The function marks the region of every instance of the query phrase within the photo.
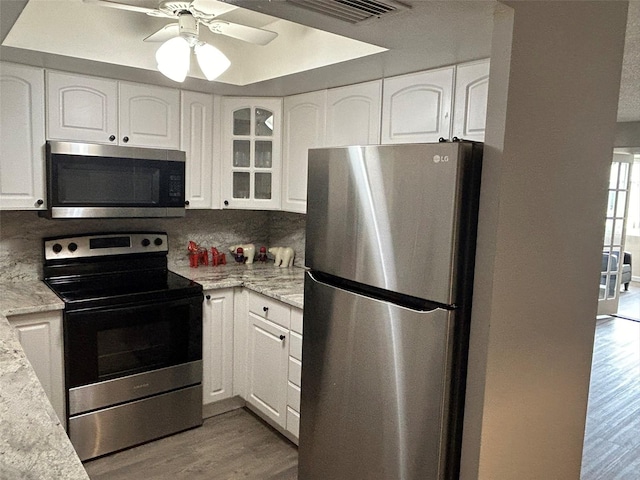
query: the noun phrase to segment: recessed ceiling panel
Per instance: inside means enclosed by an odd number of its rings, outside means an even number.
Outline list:
[[[30,0],[4,41],[5,46],[149,70],[156,70],[155,53],[159,47],[158,43],[142,42],[145,38],[175,20],[150,16],[140,12],[120,10],[78,0]],[[330,65],[386,51],[384,47],[373,45],[247,10],[212,0],[200,1],[199,6],[220,4],[228,10],[216,18],[274,31],[279,36],[267,45],[261,46],[213,33],[206,28],[200,28],[200,38],[220,49],[232,62],[231,67],[215,81],[242,86]],[[120,2],[155,9],[154,2],[124,0]],[[189,76],[204,78],[193,60]]]

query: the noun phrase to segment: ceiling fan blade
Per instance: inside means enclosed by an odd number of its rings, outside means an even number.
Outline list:
[[[222,20],[213,20],[208,22],[202,22],[214,33],[221,34],[247,42],[260,45],[265,45],[269,43],[277,37],[278,33],[258,28],[229,22]]]
[[[112,8],[121,10],[137,12],[138,13],[144,13],[149,15],[158,16],[158,14],[164,15],[159,11],[155,9],[131,5],[117,2],[109,0],[83,0],[84,3],[98,5],[104,7]]]
[[[143,41],[148,42],[164,42],[170,39],[179,35],[179,23],[172,23],[166,25],[156,32],[143,39]]]
[[[190,10],[199,12],[203,18],[210,18],[217,17],[231,11],[238,9],[238,7],[232,4],[216,0],[193,0],[190,5]]]

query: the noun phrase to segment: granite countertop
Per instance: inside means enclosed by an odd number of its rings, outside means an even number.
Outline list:
[[[88,480],[89,478],[69,439],[21,347],[14,329],[9,324],[5,316],[0,314],[0,419],[0,479],[43,479]]]
[[[226,265],[214,266],[200,266],[196,268],[191,268],[187,266],[182,266],[171,268],[173,272],[200,283],[204,290],[239,287],[244,287],[248,289],[276,299],[294,307],[303,308],[304,275],[306,270],[299,267],[279,268],[274,266],[273,262],[261,263],[255,261],[252,265],[232,263]]]
[[[0,285],[0,419],[0,479],[51,479],[88,480],[88,476],[73,448],[64,429],[23,351],[15,331],[9,323],[5,315],[15,315],[63,309],[64,303],[41,281],[24,281]]]
[[[88,480],[88,476],[21,347],[15,331],[7,321],[6,316],[25,314],[64,309],[64,304],[42,281],[25,281],[0,284],[0,420],[0,478],[23,479],[43,479]],[[303,286],[305,269],[296,267],[286,268],[276,268],[273,263],[244,265],[232,263],[222,266],[201,266],[197,269],[179,265],[171,270],[201,284],[204,290],[239,287],[245,287],[298,308],[303,308]]]
[[[6,283],[0,283],[0,313],[7,316],[34,313],[47,311],[60,310],[64,309],[64,304],[62,300],[41,281],[37,280],[25,281]]]

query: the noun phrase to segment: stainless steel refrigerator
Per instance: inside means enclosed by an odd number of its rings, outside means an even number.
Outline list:
[[[305,262],[309,270],[305,279],[303,347],[299,449],[299,480],[429,480],[458,477],[473,275],[482,150],[481,143],[464,142],[313,149],[309,150],[306,246]]]

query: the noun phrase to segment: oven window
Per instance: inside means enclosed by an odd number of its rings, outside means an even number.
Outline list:
[[[202,359],[202,295],[183,299],[144,304],[82,310],[65,313],[64,322],[65,376],[68,388],[81,386]]]
[[[142,325],[126,326],[97,332],[97,358],[98,376],[100,380],[111,377],[115,374],[125,375],[145,370],[164,367],[172,354],[172,347],[171,330],[169,321],[165,321]]]

